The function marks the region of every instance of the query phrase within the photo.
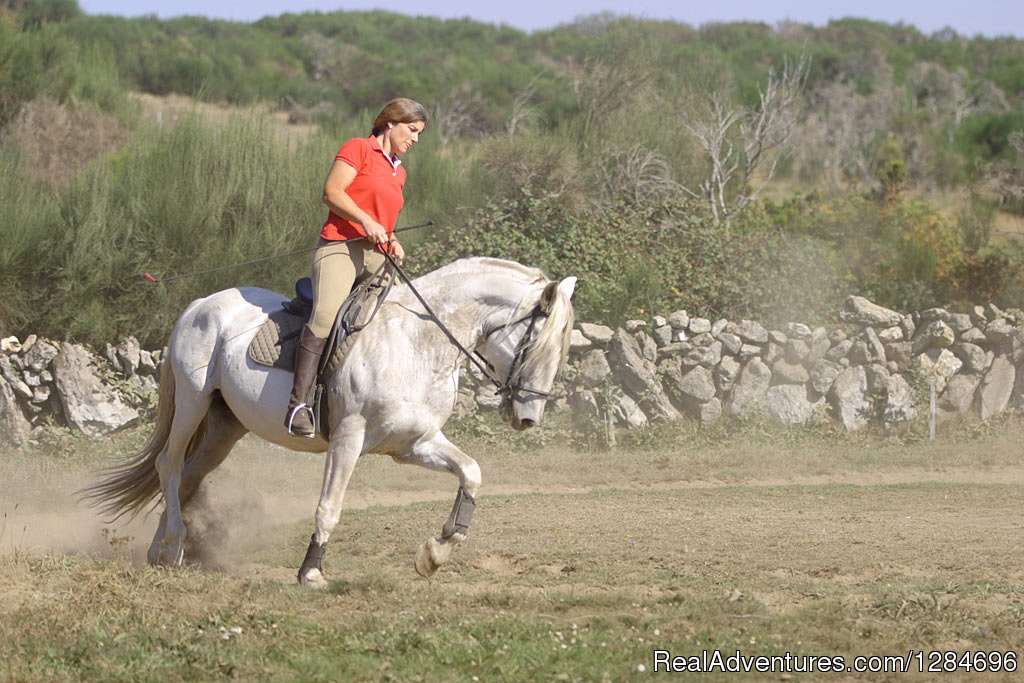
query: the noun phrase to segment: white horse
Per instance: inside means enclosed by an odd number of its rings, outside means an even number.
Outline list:
[[[206,475],[223,462],[236,442],[248,432],[295,451],[327,452],[322,489],[315,515],[315,530],[297,578],[301,584],[325,586],[322,563],[325,546],[340,517],[345,490],[359,456],[371,452],[389,455],[396,461],[456,474],[460,484],[453,509],[440,535],[427,539],[417,552],[414,567],[426,577],[447,561],[454,546],[464,541],[482,479],[478,463],[446,439],[441,430],[454,409],[462,354],[437,323],[441,322],[462,345],[482,356],[505,387],[499,412],[517,431],[539,424],[555,377],[564,365],[573,323],[572,296],[576,278],[550,282],[539,270],[493,258],[462,259],[413,281],[415,288],[440,320],[433,320],[407,284],[396,285],[371,323],[355,336],[340,369],[327,381],[330,440],[290,437],[282,424],[292,380],[290,372],[254,364],[246,353],[251,340],[271,312],[281,308],[283,296],[258,288],[227,289],[190,303],[172,332],[161,372],[158,415],[154,431],[142,451],[127,462],[106,471],[106,479],[84,490],[85,497],[115,516],[139,513],[161,493],[166,505],[147,555],[151,565],[179,565],[183,562],[186,533],[182,513]]]

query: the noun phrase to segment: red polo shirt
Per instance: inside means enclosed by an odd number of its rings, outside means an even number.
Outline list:
[[[354,138],[346,142],[335,157],[353,167],[358,172],[346,192],[360,208],[385,227],[390,235],[394,229],[399,214],[404,204],[403,191],[406,175],[399,159],[390,159],[373,136],[366,138]],[[328,240],[341,240],[366,237],[363,228],[331,211],[321,231],[321,237]]]

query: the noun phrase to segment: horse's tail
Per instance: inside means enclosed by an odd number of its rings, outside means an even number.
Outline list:
[[[126,514],[133,517],[145,508],[160,492],[160,483],[156,465],[157,458],[166,446],[171,430],[175,414],[175,382],[171,356],[169,350],[161,364],[157,418],[153,431],[143,449],[124,463],[110,467],[100,472],[102,480],[79,491],[82,500],[87,501],[90,506],[100,506],[103,515],[112,515],[111,522]],[[192,452],[205,427],[205,420],[191,441],[188,451]]]

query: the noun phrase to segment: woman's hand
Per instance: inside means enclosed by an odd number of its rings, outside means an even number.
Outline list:
[[[378,245],[382,245],[386,244],[388,240],[387,231],[385,227],[379,223],[368,218],[361,224],[366,234],[366,239],[372,243]]]
[[[404,248],[397,239],[392,239],[390,246],[390,252],[394,259],[401,265],[404,259],[405,253]]]

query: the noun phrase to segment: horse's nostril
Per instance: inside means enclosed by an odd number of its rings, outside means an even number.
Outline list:
[[[523,419],[521,422],[521,428],[526,429],[531,428],[535,426],[535,421],[531,419]]]

